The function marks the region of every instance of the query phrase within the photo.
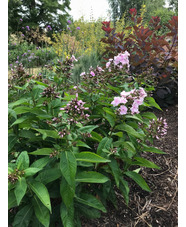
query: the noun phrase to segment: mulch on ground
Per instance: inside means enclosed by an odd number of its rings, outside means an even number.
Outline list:
[[[82,225],[84,227],[155,227],[178,227],[178,163],[178,110],[177,106],[170,106],[162,111],[156,110],[154,111],[157,117],[161,117],[166,118],[169,127],[167,135],[160,141],[155,141],[155,146],[168,154],[164,155],[151,153],[146,153],[142,156],[160,166],[162,170],[143,168],[140,172],[148,184],[152,191],[151,193],[144,191],[134,183],[130,181],[130,199],[129,206],[127,207],[123,198],[119,191],[117,194],[118,206],[118,210],[115,209],[112,204],[108,205],[106,214],[103,213],[100,219],[88,220],[84,219]]]

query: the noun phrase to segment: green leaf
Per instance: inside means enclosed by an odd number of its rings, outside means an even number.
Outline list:
[[[34,155],[49,155],[55,150],[51,148],[42,148],[40,149],[39,149],[35,151],[29,153],[29,154]]]
[[[26,181],[24,177],[20,178],[19,178],[17,183],[16,184],[15,190],[14,191],[18,206],[19,206],[20,203],[25,194],[27,189],[27,185]]]
[[[19,133],[19,137],[28,138],[28,139],[37,138],[35,134],[33,134],[35,133],[30,130],[20,130]]]
[[[43,168],[39,168],[31,167],[24,170],[25,175],[24,173],[25,178],[26,177],[33,176],[34,175],[42,169]]]
[[[149,152],[161,154],[167,154],[165,152],[161,151],[161,150],[154,147],[150,147],[145,145],[146,144],[142,144],[144,148],[143,147],[143,152]]]
[[[42,168],[46,166],[51,159],[47,156],[48,157],[41,158],[32,163],[30,167],[38,168]]]
[[[64,226],[65,227],[72,227],[76,226],[74,224],[74,207],[73,205],[69,208],[66,207],[64,203],[61,203],[60,210],[60,214],[62,222]]]
[[[112,138],[104,137],[99,144],[97,150],[97,154],[99,155],[103,154],[102,150],[104,149],[109,150],[111,146],[112,142]]]
[[[103,107],[103,109],[106,113],[110,115],[115,119],[116,117],[116,115],[111,108]]]
[[[19,118],[10,126],[12,127],[14,125],[22,123],[27,120],[30,119],[30,116],[23,116]]]
[[[141,169],[142,168],[138,168],[134,170],[132,171],[138,173],[139,173]]]
[[[96,132],[92,131],[91,133],[92,137],[90,137],[90,139],[100,142],[102,140],[102,136]]]
[[[33,129],[39,132],[43,135],[43,139],[47,138],[45,137],[59,138],[60,138],[58,134],[59,133],[53,130],[49,130],[37,129]]]
[[[29,157],[27,151],[22,151],[18,157],[16,161],[16,163],[17,169],[22,170],[23,170],[29,167]]]
[[[18,106],[20,107],[16,107],[14,110],[17,115],[19,114],[28,113],[26,112],[31,112],[32,109],[30,107],[26,106]]]
[[[67,208],[69,207],[70,209],[70,207],[73,203],[73,199],[75,194],[75,192],[74,188],[70,186],[67,182],[63,176],[61,183],[60,184],[60,191],[61,197]]]
[[[111,127],[114,127],[115,123],[115,120],[113,116],[107,113],[104,115],[104,117],[109,123]]]
[[[126,203],[128,206],[129,200],[129,188],[127,180],[126,182],[121,176],[120,179],[120,183],[119,188],[123,195]]]
[[[138,117],[139,116],[133,115],[125,115],[125,118],[128,119],[133,119],[138,121],[142,123],[143,123],[143,120]]]
[[[41,201],[49,210],[51,213],[51,208],[50,197],[47,189],[44,184],[43,184],[40,182],[33,180],[33,181],[29,183],[29,185],[32,190],[37,196]]]
[[[44,225],[44,227],[49,227],[50,223],[50,215],[49,211],[40,201],[35,195],[34,198],[33,197],[32,202],[34,209],[35,214],[37,218],[42,225]]]
[[[131,171],[127,171],[126,173],[125,171],[125,175],[126,175],[135,181],[142,189],[146,191],[151,192],[151,190],[145,181],[141,176],[141,175],[135,172]]]
[[[56,168],[49,168],[51,169],[47,169],[40,172],[36,178],[37,181],[41,182],[46,185],[47,184],[54,181],[59,178],[61,177],[61,173],[60,169]]]
[[[29,204],[25,206],[16,213],[13,224],[11,225],[14,227],[28,227],[32,217],[33,211],[33,209],[32,204]]]
[[[95,183],[104,183],[108,181],[110,179],[108,178],[102,174],[97,172],[91,171],[84,171],[79,173],[78,173],[76,177],[76,182],[80,182]]]
[[[107,212],[105,208],[101,202],[100,200],[99,200],[94,196],[90,194],[85,193],[81,193],[80,197],[75,197],[75,198],[78,202],[94,208],[100,210],[105,213]]]
[[[32,109],[31,112],[32,113],[36,115],[39,119],[50,119],[53,117],[50,115],[48,115],[48,113],[44,111],[39,108],[36,108],[36,107]]]
[[[128,157],[131,158],[136,154],[136,150],[132,142],[126,141],[128,142],[123,142],[123,146],[125,150],[126,148],[128,152]]]
[[[76,146],[81,147],[85,147],[91,149],[87,144],[79,140],[77,141],[76,142]]]
[[[28,106],[28,99],[20,99],[17,101],[9,104],[10,107],[12,108],[21,104],[27,104]]]
[[[77,130],[80,132],[83,133],[91,133],[94,129],[98,127],[97,125],[87,125],[89,126],[85,126]]]
[[[83,152],[75,154],[76,160],[79,161],[89,162],[96,163],[106,163],[111,161],[109,160],[108,160],[94,153],[90,152]]]
[[[123,137],[123,132],[119,132],[115,133],[113,133],[111,134],[117,136],[121,138]]]
[[[77,168],[77,164],[76,159],[74,155],[71,151],[64,151],[66,152],[62,152],[60,158],[60,167],[62,174],[70,186],[73,186],[75,183],[75,177]]]
[[[82,214],[86,217],[90,219],[94,219],[102,217],[101,216],[101,212],[98,210],[94,208],[89,207],[81,204],[82,203],[78,203],[77,205],[76,203],[77,208],[81,214]]]
[[[119,125],[118,126],[117,124],[116,129],[121,130],[127,132],[127,134],[135,137],[141,139],[143,139],[143,135],[140,134],[130,126],[126,124],[121,124]]]
[[[34,100],[39,99],[37,98],[41,97],[41,93],[43,92],[43,86],[37,85],[33,87],[31,94]]]
[[[8,209],[10,209],[18,205],[17,202],[14,192],[14,190],[10,191],[8,193]]]
[[[119,189],[119,181],[121,172],[117,162],[114,158],[111,158],[111,163],[108,164],[111,169],[113,175],[117,186]]]
[[[11,150],[17,142],[18,138],[15,134],[9,134],[8,137],[8,152],[11,151]]]
[[[14,170],[10,167],[8,167],[8,174],[12,173]]]
[[[146,96],[145,101],[143,105],[148,106],[155,107],[160,110],[162,110],[158,104],[156,102],[153,97],[147,97]]]
[[[155,114],[151,112],[143,112],[145,113],[141,113],[141,116],[148,119],[153,119],[157,120],[157,118]]]
[[[118,94],[122,93],[121,92],[119,88],[111,86],[112,85],[107,85],[108,88],[114,91]]]
[[[34,82],[38,84],[39,85],[41,85],[45,87],[48,87],[49,85],[36,80],[31,80]]]
[[[137,162],[134,162],[133,165],[137,165],[150,168],[160,169],[161,168],[152,162],[144,158],[140,157],[134,157],[135,160],[137,160]]]
[[[12,116],[13,118],[17,119],[17,116],[14,110],[10,108],[8,108],[8,116]]]

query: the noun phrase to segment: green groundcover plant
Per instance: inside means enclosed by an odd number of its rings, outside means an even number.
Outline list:
[[[56,73],[44,78],[40,74],[37,78],[24,77],[20,86],[16,84],[16,74],[11,82],[10,79],[9,94],[9,165],[8,171],[9,207],[9,222],[14,227],[62,226],[66,227],[81,226],[81,218],[84,216],[88,218],[99,218],[102,212],[107,212],[106,207],[109,200],[117,208],[117,202],[114,188],[118,188],[125,199],[127,205],[129,202],[130,180],[135,181],[138,186],[150,193],[151,189],[141,175],[142,167],[160,169],[155,163],[143,158],[143,152],[162,154],[165,152],[153,147],[153,138],[160,139],[166,134],[167,126],[165,119],[158,119],[150,110],[154,107],[161,109],[156,103],[153,98],[148,95],[145,90],[136,83],[127,82],[129,65],[129,54],[126,50],[107,62],[104,70],[100,67],[90,68],[88,72],[82,72],[80,76],[81,82],[75,86],[70,82],[71,71],[77,60],[74,56],[56,65]]]

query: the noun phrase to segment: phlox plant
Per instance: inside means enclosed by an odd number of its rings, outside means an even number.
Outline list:
[[[71,77],[63,83],[59,83],[60,76],[55,76],[48,78],[31,78],[20,88],[13,84],[9,91],[10,95],[16,89],[20,91],[16,100],[9,99],[9,166],[8,170],[9,208],[9,221],[13,227],[44,226],[62,226],[66,227],[81,226],[81,220],[83,216],[90,218],[99,218],[102,212],[106,212],[107,203],[111,201],[117,210],[116,188],[120,191],[127,205],[130,203],[129,193],[131,180],[144,190],[150,194],[151,190],[142,175],[144,168],[161,169],[154,163],[142,157],[144,152],[150,152],[164,155],[164,152],[152,146],[155,134],[159,140],[166,134],[167,126],[165,119],[159,119],[150,111],[152,107],[160,108],[156,103],[153,98],[148,96],[144,88],[128,83],[127,78],[129,71],[129,52],[125,51],[113,57],[104,69],[99,66],[95,68],[91,67],[88,72],[81,72],[81,81],[75,86],[70,84],[67,91],[66,87]],[[64,62],[59,62],[57,68],[61,73],[61,77],[71,70],[77,59],[73,56]]]

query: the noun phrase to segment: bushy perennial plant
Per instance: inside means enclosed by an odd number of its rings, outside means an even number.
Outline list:
[[[165,153],[153,146],[153,139],[163,137],[167,131],[166,121],[162,119],[157,119],[155,115],[147,110],[152,107],[160,108],[155,102],[153,98],[148,96],[145,89],[126,82],[129,70],[129,53],[125,51],[118,54],[108,61],[105,67],[90,67],[89,72],[81,72],[81,82],[75,86],[71,82],[70,77],[73,67],[77,60],[74,56],[67,58],[64,62],[60,61],[52,67],[47,66],[49,71],[55,69],[53,74],[44,78],[41,73],[37,78],[22,78],[22,87],[18,87],[14,82],[9,89],[9,176],[9,220],[13,227],[19,227],[22,222],[24,227],[33,226],[62,226],[66,227],[81,226],[81,220],[83,216],[90,218],[99,218],[102,212],[106,212],[107,202],[111,202],[117,209],[117,203],[115,187],[121,192],[127,205],[129,204],[130,181],[133,180],[143,189],[150,193],[150,188],[141,175],[142,167],[159,169],[158,165],[142,157],[144,152],[152,152],[160,154]]]

